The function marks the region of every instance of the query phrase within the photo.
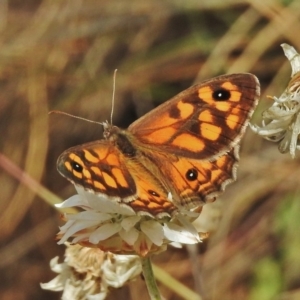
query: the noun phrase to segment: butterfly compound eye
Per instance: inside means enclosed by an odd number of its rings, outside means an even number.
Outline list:
[[[212,95],[214,100],[219,101],[229,100],[231,96],[230,91],[225,89],[220,88],[220,89],[215,90]]]
[[[74,171],[75,170],[77,172],[81,173],[83,171],[83,167],[78,163],[73,161],[71,164],[71,165]]]

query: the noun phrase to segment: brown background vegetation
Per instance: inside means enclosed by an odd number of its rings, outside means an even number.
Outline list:
[[[289,80],[291,68],[280,46],[283,41],[300,50],[300,1],[273,1],[189,0],[183,1],[69,0],[12,0],[0,2],[0,152],[25,172],[63,199],[75,193],[73,187],[56,172],[56,160],[59,154],[68,147],[101,138],[101,126],[58,115],[47,115],[50,110],[59,110],[100,122],[110,118],[113,70],[118,69],[114,118],[114,125],[125,127],[149,110],[194,83],[223,73],[252,72],[261,80],[263,96],[253,122],[259,122],[261,111],[271,104],[266,95],[280,95]],[[299,160],[278,153],[276,145],[263,141],[248,130],[243,142],[238,181],[230,186],[214,207],[209,208],[207,225],[213,232],[210,239],[196,248],[169,251],[155,258],[156,263],[193,290],[199,290],[210,299],[218,300],[247,299],[300,299],[300,241]],[[60,222],[58,212],[5,170],[0,167],[0,229],[0,300],[60,299],[60,294],[41,290],[39,283],[48,281],[55,276],[49,269],[49,261],[52,257],[63,254],[63,247],[57,245],[54,239]],[[110,299],[140,299],[145,290],[143,280],[137,280],[126,287],[112,293]],[[181,299],[173,291],[160,285],[166,299]]]

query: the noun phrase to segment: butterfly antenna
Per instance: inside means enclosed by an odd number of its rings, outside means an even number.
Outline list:
[[[56,110],[52,110],[54,111],[50,111],[49,114],[54,114],[52,113],[64,115],[77,119],[92,123],[97,124],[104,125],[102,126],[107,127],[108,123],[106,122],[99,122],[91,120],[81,117],[77,116],[64,112]],[[116,83],[116,77],[117,69],[115,69],[113,79],[113,85],[112,102],[112,106],[110,120],[110,124],[112,125],[113,114],[114,110],[115,98],[115,93],[116,87],[115,89]]]
[[[116,83],[116,79],[117,69],[114,70],[113,82],[113,86],[112,101],[112,106],[111,111],[110,122],[112,126],[113,123],[113,113],[114,111],[115,97]]]
[[[55,110],[51,111],[47,114],[54,114],[52,113],[64,115],[77,119],[92,123],[103,125],[103,123],[101,122],[99,122],[91,120],[81,117],[70,114],[65,112]]]

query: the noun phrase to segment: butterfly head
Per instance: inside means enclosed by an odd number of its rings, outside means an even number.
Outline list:
[[[120,129],[116,126],[113,125],[107,121],[102,123],[103,127],[103,136],[105,140],[114,140],[116,135],[120,132]]]

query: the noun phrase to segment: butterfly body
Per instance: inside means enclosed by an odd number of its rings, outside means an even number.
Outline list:
[[[253,74],[233,74],[218,77],[195,85],[189,88],[145,115],[130,125],[127,130],[123,130],[109,124],[104,124],[104,139],[68,149],[58,158],[58,169],[67,179],[91,192],[106,196],[115,201],[126,204],[138,213],[146,214],[156,217],[170,216],[178,207],[191,208],[199,207],[208,201],[213,201],[218,194],[224,190],[225,186],[236,178],[239,144],[259,97],[259,82]]]

